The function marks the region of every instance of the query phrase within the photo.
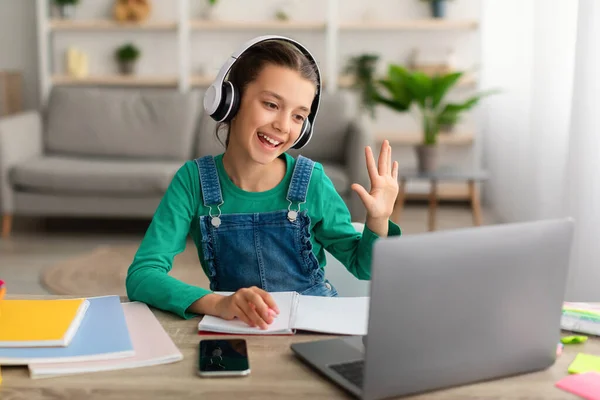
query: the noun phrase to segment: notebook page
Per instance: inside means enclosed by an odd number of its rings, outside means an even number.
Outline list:
[[[332,297],[310,296],[300,296],[296,317],[292,327],[298,330],[303,330],[323,333],[356,335],[366,335],[368,324],[369,297]]]
[[[231,320],[227,320],[211,315],[205,315],[199,323],[198,328],[199,331],[206,331],[224,333],[249,334],[257,334],[261,335],[270,334],[291,334],[292,330],[290,326],[290,322],[294,300],[296,292],[272,292],[271,295],[275,301],[281,313],[275,317],[274,321],[266,331],[258,327],[251,327],[241,320],[237,319]],[[215,292],[219,294],[224,294],[224,292]]]

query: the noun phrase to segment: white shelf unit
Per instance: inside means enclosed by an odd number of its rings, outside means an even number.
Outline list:
[[[337,61],[338,37],[346,31],[379,31],[383,30],[416,31],[470,30],[478,28],[478,21],[474,20],[419,19],[413,20],[365,21],[338,22],[339,0],[326,0],[327,16],[324,21],[279,21],[275,20],[263,21],[207,20],[196,19],[190,12],[190,0],[177,0],[179,11],[177,20],[154,21],[138,23],[121,23],[110,19],[68,20],[54,19],[50,17],[49,0],[37,0],[39,68],[41,104],[45,104],[51,85],[161,86],[178,86],[181,91],[188,91],[191,87],[208,86],[212,80],[212,76],[205,76],[192,73],[190,68],[189,51],[192,32],[203,31],[244,31],[271,32],[284,35],[288,32],[322,32],[325,45],[325,59],[321,60],[321,67],[326,90],[331,92],[350,86],[351,78],[340,74],[340,69]],[[53,52],[52,34],[62,32],[109,32],[122,30],[143,32],[162,32],[176,35],[178,43],[177,76],[136,76],[107,75],[73,78],[52,70],[51,60]],[[466,77],[463,84],[469,85],[474,83],[473,77]]]

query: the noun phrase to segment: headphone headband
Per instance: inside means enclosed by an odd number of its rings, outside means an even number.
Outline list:
[[[308,49],[298,42],[290,38],[277,35],[263,35],[249,40],[237,49],[227,60],[220,69],[214,81],[207,89],[205,93],[203,102],[205,110],[216,120],[220,122],[224,120],[230,115],[233,104],[240,99],[227,99],[229,103],[228,109],[223,116],[219,115],[215,115],[223,103],[223,89],[227,84],[232,87],[232,84],[225,79],[232,67],[241,55],[254,45],[267,40],[281,40],[292,44],[299,50],[313,63],[317,76],[318,82],[316,95],[311,105],[311,111],[308,117],[307,129],[302,131],[293,146],[296,146],[302,139],[306,142],[301,143],[301,147],[307,143],[311,136],[315,118],[319,109],[321,89],[321,74],[317,63],[315,59]]]

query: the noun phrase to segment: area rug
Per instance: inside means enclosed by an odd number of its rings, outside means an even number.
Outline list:
[[[66,295],[88,296],[117,295],[126,296],[125,279],[130,265],[137,250],[137,246],[101,246],[90,252],[78,255],[45,269],[41,276],[41,284],[53,294]],[[168,275],[190,284],[202,287],[208,287],[208,280],[199,262],[196,249],[193,244],[188,244],[185,251],[175,256],[172,268]]]

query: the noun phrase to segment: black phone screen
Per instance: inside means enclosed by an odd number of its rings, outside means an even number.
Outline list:
[[[208,340],[201,340],[199,344],[199,368],[200,372],[243,372],[249,370],[249,365],[246,341],[243,339],[212,339]]]

